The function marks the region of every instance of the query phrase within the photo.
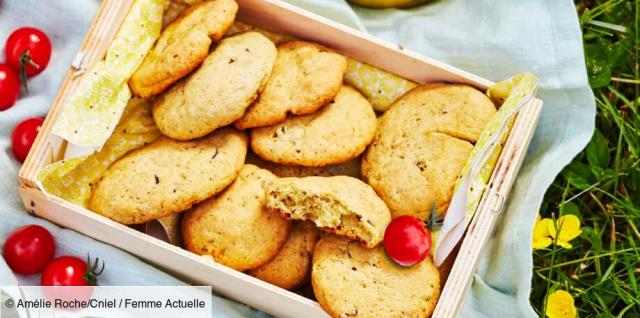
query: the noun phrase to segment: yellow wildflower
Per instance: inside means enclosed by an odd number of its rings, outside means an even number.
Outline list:
[[[564,215],[557,219],[556,224],[554,224],[553,220],[548,218],[541,219],[538,215],[533,231],[532,247],[535,249],[545,248],[551,245],[555,239],[557,245],[566,248],[571,248],[572,246],[569,242],[581,234],[580,225],[580,220],[574,215]]]
[[[552,220],[548,218],[541,219],[539,215],[538,215],[533,231],[533,245],[532,243],[534,249],[539,249],[548,247],[552,242],[552,238],[549,236],[551,235],[549,231],[549,225],[553,226]]]
[[[555,227],[553,223],[549,223],[549,233],[551,237],[555,239],[557,245],[566,248],[571,248],[572,246],[569,242],[574,239],[581,234],[580,225],[580,220],[574,215],[565,215],[560,217],[557,221]],[[557,227],[558,233],[555,232]]]
[[[547,300],[546,315],[550,318],[575,318],[577,315],[577,311],[575,306],[573,297],[567,291],[561,290],[557,290],[549,296]]]

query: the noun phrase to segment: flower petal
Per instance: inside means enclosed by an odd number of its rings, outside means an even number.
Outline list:
[[[535,249],[545,248],[552,244],[552,240],[550,236],[549,229],[549,224],[552,224],[552,220],[547,218],[541,220],[539,215],[538,216],[532,232],[532,247]]]
[[[561,290],[557,290],[548,297],[547,302],[546,315],[550,318],[575,318],[577,315],[577,311],[574,304],[574,300],[572,296],[567,291]]]
[[[541,238],[534,238],[532,242],[532,245],[533,249],[540,249],[545,248],[551,245],[553,241],[552,240],[550,237],[543,237]]]
[[[537,220],[533,230],[533,236],[536,237],[543,237],[550,236],[550,225],[553,226],[553,224],[552,220],[548,218],[543,218],[545,219]]]
[[[556,239],[558,245],[565,247],[570,248],[569,242],[579,236],[581,232],[580,227],[580,221],[577,216],[573,215],[564,215],[557,220],[555,226],[553,223],[549,224],[548,229],[551,237]]]
[[[568,249],[572,248],[572,244],[570,244],[570,243],[566,241],[562,241],[558,240],[557,242],[556,240],[556,244],[566,249]]]

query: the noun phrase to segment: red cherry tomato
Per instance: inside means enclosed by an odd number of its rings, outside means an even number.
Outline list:
[[[60,299],[65,301],[80,300],[86,300],[93,292],[93,286],[97,284],[97,277],[101,274],[104,269],[104,262],[101,269],[97,271],[99,262],[98,258],[93,265],[89,265],[89,255],[86,262],[79,258],[72,256],[62,256],[53,260],[44,270],[41,277],[41,286],[43,286],[43,294],[50,300]]]
[[[11,137],[12,145],[12,150],[15,157],[18,161],[23,162],[26,158],[32,146],[43,123],[45,119],[41,118],[32,118],[23,121],[15,127]]]
[[[17,72],[22,76],[23,81],[28,77],[36,75],[45,70],[51,58],[52,46],[50,41],[46,34],[38,29],[31,27],[22,27],[14,31],[9,37],[5,45],[5,57],[8,64]]]
[[[7,109],[14,105],[19,95],[20,89],[20,81],[13,69],[6,64],[0,64],[0,112]]]
[[[393,219],[386,229],[383,242],[386,253],[393,261],[402,266],[412,266],[422,261],[429,254],[431,247],[431,235],[426,229],[424,223],[419,219],[413,216],[404,215]]]
[[[41,278],[41,286],[87,286],[89,285],[84,276],[87,271],[88,266],[86,262],[79,258],[71,256],[62,256],[53,260],[45,269]]]
[[[9,267],[15,272],[21,274],[29,275],[37,273],[43,270],[53,257],[55,253],[55,243],[53,237],[47,229],[38,225],[27,225],[14,230],[6,239],[3,250],[3,256]]]

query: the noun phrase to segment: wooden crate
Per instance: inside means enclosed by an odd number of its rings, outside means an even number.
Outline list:
[[[42,192],[37,185],[36,178],[41,168],[62,158],[67,143],[51,136],[51,129],[66,100],[75,89],[81,76],[79,69],[86,68],[101,60],[131,4],[132,0],[104,0],[79,52],[51,108],[33,148],[20,172],[20,192],[27,211],[41,217],[127,251],[196,284],[211,285],[216,292],[277,316],[290,317],[327,317],[317,302],[269,284],[152,237],[65,201]],[[278,0],[236,0],[240,5],[239,20],[274,31],[323,44],[351,57],[420,83],[439,81],[471,84],[484,92],[492,82],[362,33]],[[476,214],[467,231],[434,313],[433,317],[457,317],[482,252],[507,199],[532,137],[542,108],[542,101],[534,98],[519,114],[494,171]]]

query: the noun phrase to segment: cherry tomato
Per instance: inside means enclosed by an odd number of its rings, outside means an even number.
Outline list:
[[[3,250],[3,256],[9,267],[16,273],[28,275],[37,273],[43,270],[53,257],[55,253],[55,246],[54,239],[47,229],[38,225],[27,225],[14,230],[6,239]]]
[[[45,269],[41,278],[41,286],[89,286],[84,276],[87,271],[87,265],[85,261],[79,258],[71,256],[61,256],[52,261]]]
[[[412,266],[422,261],[429,254],[431,247],[431,235],[426,229],[424,224],[420,219],[413,216],[404,215],[393,219],[386,229],[383,242],[386,253],[393,261],[402,266]]]
[[[31,118],[21,122],[15,127],[11,137],[12,146],[12,150],[15,157],[18,161],[23,162],[26,158],[33,144],[42,125],[45,119],[41,118]]]
[[[13,69],[6,64],[0,64],[0,112],[7,109],[14,105],[19,95],[20,89],[20,81]]]
[[[5,57],[7,62],[15,71],[20,73],[23,81],[27,78],[38,74],[45,70],[51,58],[52,46],[50,41],[46,34],[40,30],[32,27],[22,27],[14,31],[9,37],[5,45]]]
[[[98,271],[99,261],[97,258],[94,263],[90,265],[90,259],[88,255],[86,261],[74,256],[62,256],[53,260],[44,270],[41,277],[41,285],[44,286],[43,292],[49,300],[61,299],[66,301],[73,300],[86,300],[93,292],[93,286],[97,285],[97,279],[104,269],[104,262]]]

